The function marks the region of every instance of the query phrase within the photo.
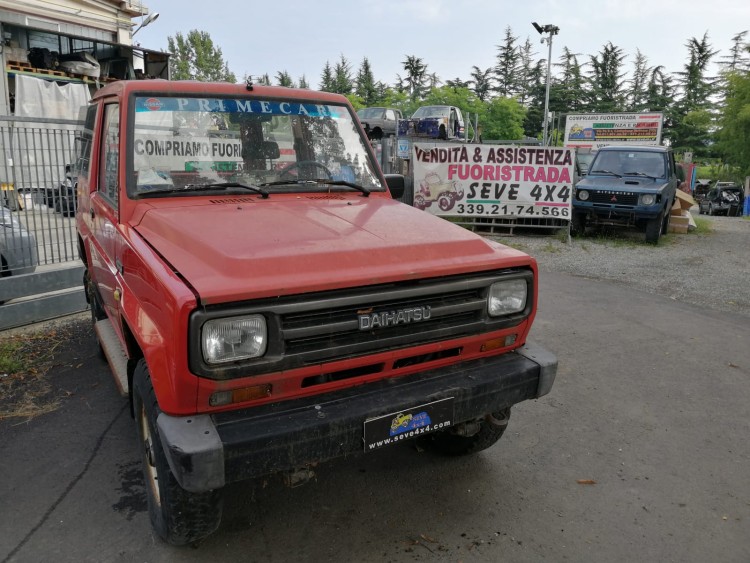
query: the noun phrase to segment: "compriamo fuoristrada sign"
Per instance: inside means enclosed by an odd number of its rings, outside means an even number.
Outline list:
[[[414,165],[414,206],[439,216],[498,217],[516,216],[570,219],[571,199],[574,175],[574,155],[572,149],[555,147],[521,147],[494,145],[440,144],[419,144],[414,144],[412,158]]]

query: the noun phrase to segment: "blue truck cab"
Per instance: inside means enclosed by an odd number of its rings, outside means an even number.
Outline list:
[[[677,167],[672,150],[666,147],[654,146],[607,146],[599,149],[591,163],[586,175],[577,183],[574,192],[571,229],[574,234],[583,234],[588,226],[612,226],[641,228],[645,233],[646,242],[657,244],[661,235],[667,233],[671,210],[678,187],[684,177],[682,169]]]

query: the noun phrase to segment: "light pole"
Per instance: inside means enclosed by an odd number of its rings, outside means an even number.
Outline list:
[[[154,21],[159,17],[159,12],[154,12],[148,15],[144,21],[134,29],[131,34],[131,38],[142,28],[148,25]]]
[[[552,39],[559,31],[559,27],[552,24],[548,24],[541,26],[536,22],[532,22],[532,24],[539,34],[548,33],[547,38],[542,38],[542,43],[546,42],[548,43],[549,51],[547,62],[545,100],[543,124],[543,144],[544,146],[548,145],[548,126],[549,106],[550,76],[552,49]]]

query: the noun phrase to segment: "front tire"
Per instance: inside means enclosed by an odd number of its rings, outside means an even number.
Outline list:
[[[657,218],[648,220],[646,223],[645,234],[645,242],[652,244],[657,244],[661,235],[665,212],[663,209]]]
[[[142,459],[150,520],[155,531],[163,540],[172,545],[186,545],[202,540],[215,531],[220,525],[223,500],[220,490],[198,493],[189,492],[180,487],[169,467],[159,436],[156,421],[160,411],[145,360],[141,359],[136,366],[133,379],[133,408],[137,427],[138,445]]]
[[[585,233],[587,219],[585,213],[573,213],[571,221],[571,234],[576,235],[584,235]]]
[[[661,234],[664,235],[668,234],[669,227],[671,218],[671,214],[668,210],[672,209],[671,208],[671,204],[665,211],[665,216],[662,225]]]
[[[479,431],[470,436],[464,436],[454,433],[450,430],[435,432],[424,437],[423,444],[427,447],[445,455],[455,456],[468,455],[484,450],[495,444],[503,435],[507,427],[510,416],[510,408],[486,415],[479,423]]]

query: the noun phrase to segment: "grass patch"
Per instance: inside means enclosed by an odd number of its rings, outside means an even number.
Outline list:
[[[712,233],[712,224],[711,220],[697,216],[693,216],[697,227],[693,231],[689,231],[689,233],[694,234],[700,234],[704,235]]]
[[[16,341],[0,341],[0,376],[6,377],[10,374],[22,371],[24,368],[24,363],[23,358],[20,352],[21,347],[21,343]]]
[[[553,241],[548,241],[544,246],[540,248],[540,252],[552,253],[552,254],[561,252],[561,248],[557,245],[552,242]]]
[[[55,352],[59,345],[67,340],[67,335],[60,334],[56,331],[45,333],[16,335],[0,338],[0,419],[17,417],[30,418],[56,410],[61,402],[60,397],[55,397],[46,375],[53,364]]]

